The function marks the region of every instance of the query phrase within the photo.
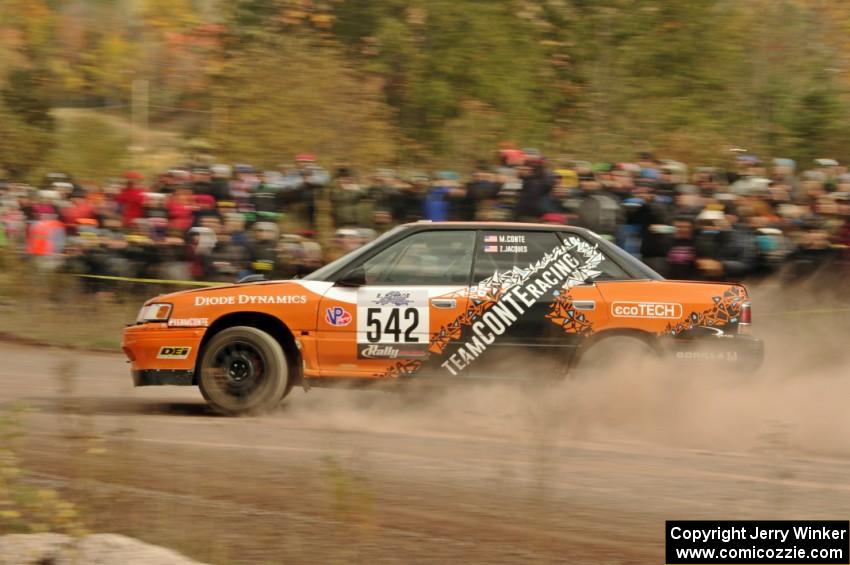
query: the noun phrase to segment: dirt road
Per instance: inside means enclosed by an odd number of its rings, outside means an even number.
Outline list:
[[[622,375],[603,381],[573,381],[550,387],[467,386],[423,397],[375,392],[295,389],[278,412],[262,418],[224,418],[209,414],[196,388],[133,388],[122,356],[0,344],[0,403],[24,402],[30,409],[23,417],[26,434],[21,453],[26,468],[36,480],[60,488],[83,505],[91,530],[123,533],[171,547],[200,560],[221,563],[399,562],[404,563],[490,562],[661,563],[665,518],[845,518],[850,504],[850,417],[845,408],[850,383],[845,356],[823,356],[835,346],[814,334],[820,349],[782,349],[793,342],[774,342],[774,361],[756,376]]]

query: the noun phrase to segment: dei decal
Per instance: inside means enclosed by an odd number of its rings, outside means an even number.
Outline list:
[[[367,289],[359,289],[357,297],[357,332],[358,358],[422,358],[427,347],[429,328],[429,308],[428,291],[424,289],[406,289],[401,291],[390,288],[371,287]],[[368,346],[384,345],[392,347],[370,347]],[[406,346],[400,349],[399,345]]]
[[[473,286],[458,293],[469,297],[469,305],[466,312],[431,336],[429,344],[430,356],[442,356],[450,342],[460,340],[466,330],[468,338],[456,352],[447,358],[439,360],[439,364],[447,373],[454,375],[472,363],[503,335],[520,319],[526,315],[536,302],[548,296],[554,301],[561,291],[587,282],[599,276],[598,266],[604,258],[596,247],[577,237],[569,237],[564,243],[546,253],[541,259],[523,267],[515,267],[505,272],[497,272]],[[411,360],[397,363],[381,376],[394,377],[414,373],[422,366],[423,360]],[[358,319],[360,303],[358,296]]]
[[[158,352],[157,359],[187,359],[191,350],[191,347],[183,346],[162,346]]]

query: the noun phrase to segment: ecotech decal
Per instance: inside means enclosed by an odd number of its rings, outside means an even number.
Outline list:
[[[611,305],[611,314],[615,317],[650,318],[679,319],[682,317],[683,308],[681,304],[677,303],[639,302],[613,302]]]

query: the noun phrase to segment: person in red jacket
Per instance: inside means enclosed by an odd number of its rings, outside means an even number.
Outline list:
[[[194,213],[197,207],[195,204],[192,193],[189,189],[182,187],[176,189],[166,204],[166,208],[168,212],[169,224],[170,229],[183,233],[193,226],[194,220]]]
[[[78,187],[73,190],[70,195],[71,204],[61,210],[60,214],[66,228],[70,234],[75,234],[78,226],[81,220],[92,220],[96,218],[95,208],[87,201],[85,191]]]
[[[124,174],[126,181],[126,185],[116,197],[116,201],[121,207],[122,220],[124,227],[130,227],[137,218],[143,217],[144,209],[144,200],[145,188],[141,185],[142,175],[135,171],[130,171]]]

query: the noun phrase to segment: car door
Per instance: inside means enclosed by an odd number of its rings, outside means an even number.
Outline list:
[[[481,231],[480,243],[476,248],[473,277],[478,288],[493,288],[494,282],[499,289],[486,311],[480,314],[481,325],[473,325],[473,334],[467,338],[466,349],[474,348],[480,340],[486,346],[468,366],[469,376],[490,379],[512,379],[545,375],[553,376],[562,375],[580,341],[587,333],[590,320],[602,305],[602,297],[593,280],[602,256],[594,246],[580,238],[565,240],[555,231],[517,229]]]
[[[362,269],[365,283],[355,287],[337,284],[326,293],[320,303],[317,342],[320,375],[327,377],[365,377],[376,378],[413,375],[422,376],[441,374],[444,357],[450,354],[463,343],[461,333],[456,331],[457,321],[466,314],[474,244],[476,235],[474,230],[440,230],[415,232],[351,266],[349,270]]]

